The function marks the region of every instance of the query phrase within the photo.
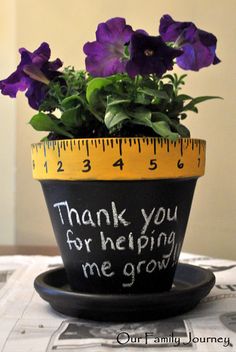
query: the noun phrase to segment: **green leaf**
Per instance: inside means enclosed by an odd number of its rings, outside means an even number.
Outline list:
[[[175,83],[175,79],[172,75],[168,74],[167,74],[163,76],[162,75],[162,79],[169,79],[174,85]]]
[[[134,97],[134,102],[135,104],[150,105],[151,103],[152,98],[149,98],[151,97],[146,95],[146,94],[139,92],[137,92],[135,99]]]
[[[152,115],[152,121],[154,122],[163,121],[167,123],[167,124],[175,129],[181,137],[190,137],[190,133],[188,129],[183,125],[182,125],[177,121],[171,118],[165,114],[160,112],[154,112]]]
[[[187,118],[187,114],[183,113],[180,114],[180,119],[182,120],[186,118]]]
[[[132,123],[147,126],[153,129],[158,135],[169,139],[174,141],[177,140],[178,136],[179,136],[178,133],[175,133],[171,131],[169,123],[171,121],[167,115],[160,113],[155,113],[156,119],[160,119],[153,122],[152,121],[152,113],[146,109],[145,111],[136,112],[132,112],[132,117],[136,117],[131,120]]]
[[[178,95],[175,99],[177,101],[182,101],[189,100],[193,99],[191,96],[183,94]]]
[[[92,94],[95,90],[99,90],[104,87],[112,83],[113,80],[110,78],[104,78],[98,77],[93,79],[88,83],[86,91],[86,97],[88,102],[90,103],[90,98]]]
[[[151,111],[143,107],[136,107],[135,109],[131,110],[128,111],[129,117],[130,115],[133,119],[142,120],[146,120],[151,122],[151,118],[152,114]]]
[[[221,97],[217,96],[200,96],[202,97],[198,97],[191,100],[188,104],[184,106],[183,111],[189,110],[191,111],[195,111],[193,110],[192,109],[195,105],[208,100],[215,99],[222,99]]]
[[[62,100],[61,105],[65,110],[77,107],[79,104],[81,100],[81,99],[82,98],[77,95],[71,95],[73,96],[66,97],[66,98]]]
[[[164,84],[163,86],[163,90],[167,93],[168,97],[172,99],[174,95],[174,88],[172,84]]]
[[[170,125],[172,124],[172,120],[169,117],[169,116],[161,112],[153,112],[152,115],[152,120],[153,122],[164,121],[168,123]]]
[[[184,81],[187,76],[187,74],[185,74],[181,75],[178,79],[178,77],[176,74],[176,79],[178,83],[178,86],[180,84],[184,85],[186,83]]]
[[[110,129],[112,128],[123,121],[126,120],[130,119],[128,115],[125,112],[122,106],[123,105],[112,105],[113,99],[112,101],[111,97],[108,97],[108,100],[107,109],[106,109],[104,121],[107,128]]]
[[[61,116],[61,121],[66,127],[71,128],[77,128],[81,126],[83,122],[81,118],[80,120],[78,117],[79,113],[79,109],[78,107],[74,107],[76,108],[69,109],[64,112]]]
[[[189,138],[190,136],[190,132],[187,127],[181,124],[177,121],[172,120],[174,121],[172,121],[172,126],[174,126],[176,130],[179,134],[181,137],[185,138]]]
[[[29,123],[35,130],[40,131],[47,131],[54,132],[60,135],[67,136],[65,137],[73,138],[73,135],[67,131],[62,127],[59,126],[60,120],[55,117],[56,116],[51,115],[47,115],[41,112],[39,112],[39,113],[33,116]]]
[[[108,105],[111,106],[122,104],[126,104],[131,102],[131,100],[129,99],[113,99],[115,100],[111,100]]]
[[[138,89],[138,92],[140,92],[150,96],[155,97],[162,99],[169,100],[169,97],[167,93],[165,92],[167,91],[161,90],[157,90],[146,87],[144,88],[142,88]]]
[[[179,137],[178,133],[175,133],[171,131],[170,127],[167,122],[163,121],[158,121],[160,122],[154,122],[152,125],[153,130],[162,137],[167,138],[173,141],[176,141]]]

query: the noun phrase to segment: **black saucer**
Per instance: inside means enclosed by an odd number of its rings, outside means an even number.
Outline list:
[[[34,285],[36,290],[43,299],[49,302],[52,307],[59,312],[74,317],[104,321],[134,321],[155,320],[185,313],[195,307],[199,302],[203,298],[209,293],[215,282],[215,276],[211,271],[195,266],[187,264],[179,263],[176,271],[173,288],[169,292],[141,294],[124,294],[120,295],[116,294],[94,294],[74,292],[70,289],[64,268],[59,268],[42,273],[35,280]]]

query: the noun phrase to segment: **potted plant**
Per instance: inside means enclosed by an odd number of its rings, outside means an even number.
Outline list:
[[[60,58],[50,62],[50,48],[46,42],[33,52],[20,48],[21,60],[16,71],[6,79],[0,82],[1,93],[15,98],[18,91],[25,91],[30,106],[38,111],[30,121],[31,126],[38,131],[49,131],[48,135],[39,143],[32,145],[32,157],[33,177],[41,182],[55,234],[60,249],[68,280],[73,291],[91,294],[140,294],[168,292],[171,288],[182,245],[197,177],[204,175],[205,159],[205,141],[190,138],[190,132],[182,122],[190,111],[198,113],[197,104],[216,97],[204,96],[194,98],[181,92],[187,74],[180,75],[170,73],[175,63],[184,70],[198,71],[203,68],[220,62],[216,55],[216,37],[212,34],[199,29],[192,22],[176,22],[168,15],[164,15],[160,22],[160,36],[151,36],[144,30],[133,30],[123,18],[113,18],[104,23],[99,24],[96,33],[96,41],[85,43],[86,71],[79,71],[70,66],[60,71],[62,64]]]

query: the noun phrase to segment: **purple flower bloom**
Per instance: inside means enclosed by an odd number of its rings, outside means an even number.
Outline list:
[[[160,36],[156,37],[147,35],[140,33],[134,33],[132,36],[130,46],[130,61],[127,62],[126,69],[127,73],[132,77],[134,77],[139,74],[143,76],[150,74],[155,74],[160,78],[167,70],[171,70],[173,67],[173,59],[182,54],[181,50],[174,49],[167,46]]]
[[[55,61],[51,62],[48,61],[50,57],[51,52],[48,43],[43,43],[32,53],[22,47],[19,51],[21,55],[21,60],[15,72],[12,73],[9,77],[4,80],[0,81],[0,89],[3,94],[15,98],[18,91],[23,91],[27,90],[26,95],[28,98],[29,104],[33,109],[38,109],[44,98],[47,90],[47,85],[51,79],[53,79],[59,73],[56,70],[62,66],[62,63],[60,59],[56,59]]]
[[[212,64],[214,65],[220,62],[215,53],[217,40],[215,36],[212,34],[197,28],[192,22],[177,22],[172,19],[170,15],[164,15],[160,21],[160,26],[159,30],[162,38],[165,42],[175,42],[175,45],[183,50],[183,55],[177,58],[176,62],[182,69],[189,70],[197,71],[202,68],[208,66]]]
[[[85,54],[87,55],[85,62],[87,71],[94,77],[100,76],[101,77],[113,75],[113,74],[125,72],[125,66],[127,61],[124,57],[125,45],[129,42],[133,32],[132,27],[126,24],[125,18],[120,18],[116,17],[118,18],[113,18],[104,23],[99,24],[96,33],[96,41],[92,42],[88,42],[85,44],[83,49]]]

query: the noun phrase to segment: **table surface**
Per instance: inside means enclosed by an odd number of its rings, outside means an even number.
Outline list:
[[[49,256],[39,255],[45,252],[46,247],[6,247],[0,246],[0,269],[0,352],[24,352],[28,351],[35,352],[52,352],[56,350],[63,352],[81,351],[92,352],[113,352],[114,348],[122,351],[139,352],[144,348],[151,352],[158,351],[163,347],[165,352],[180,352],[185,351],[215,352],[226,351],[236,352],[236,262],[188,254],[181,254],[181,261],[213,270],[216,277],[216,284],[208,296],[203,299],[195,309],[183,315],[163,320],[158,320],[151,322],[127,323],[104,323],[71,318],[58,313],[51,308],[48,303],[42,300],[34,289],[33,284],[35,277],[40,273],[62,264],[60,256]],[[125,346],[118,343],[117,336],[123,332],[121,343],[130,338]],[[48,246],[47,253],[54,253],[58,249]],[[152,335],[145,344],[145,334],[151,332]],[[21,255],[26,252],[38,255]],[[7,253],[17,253],[17,255],[7,255]]]
[[[59,252],[58,247],[54,246],[39,246],[19,245],[12,245],[6,246],[0,245],[0,255],[17,255],[15,254],[23,255],[39,255],[54,256],[59,255]]]

